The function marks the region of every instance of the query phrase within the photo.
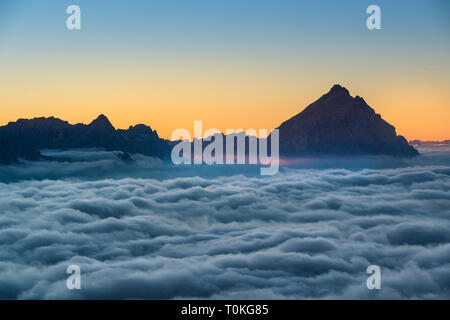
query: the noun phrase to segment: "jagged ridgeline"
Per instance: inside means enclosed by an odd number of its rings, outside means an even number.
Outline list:
[[[360,96],[352,97],[347,89],[339,85],[334,85],[330,91],[296,115],[279,126],[280,157],[373,155],[387,155],[399,157],[412,157],[419,154],[415,148],[409,145],[404,137],[396,134],[395,128],[384,120]],[[20,158],[28,160],[37,160],[43,157],[39,150],[50,149],[102,148],[106,150],[124,152],[123,159],[129,159],[129,154],[140,154],[169,160],[174,142],[168,142],[160,138],[157,133],[148,126],[142,124],[131,126],[126,130],[115,129],[105,115],[101,115],[88,125],[82,124],[72,125],[65,121],[52,117],[48,118],[20,119],[0,128],[0,163],[7,164],[14,163]],[[203,148],[210,143],[203,142]]]
[[[65,121],[52,117],[48,118],[22,119],[0,128],[0,162],[6,164],[15,162],[20,158],[28,160],[37,160],[41,158],[40,149],[60,149],[64,150],[82,148],[100,148],[112,151],[121,151],[128,154],[140,154],[169,160],[171,148],[164,140],[159,138],[158,134],[148,126],[142,124],[130,127],[126,130],[115,129],[105,115],[101,115],[89,124],[78,124],[72,125]]]

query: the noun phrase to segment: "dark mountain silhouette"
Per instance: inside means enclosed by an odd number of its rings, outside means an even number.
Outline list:
[[[419,154],[416,149],[409,145],[405,138],[396,134],[395,128],[384,120],[359,96],[352,97],[347,89],[339,85],[334,85],[328,93],[324,95],[301,112],[279,126],[280,150],[280,155],[289,157],[331,155],[387,155],[403,157],[412,157]]]
[[[331,90],[298,114],[279,126],[280,148],[280,155],[286,157],[319,156],[387,155],[402,157],[412,157],[419,154],[415,148],[409,145],[405,138],[396,134],[395,128],[384,120],[359,96],[352,97],[347,89],[339,85],[334,85]],[[0,128],[0,163],[7,164],[14,163],[20,158],[28,160],[36,160],[44,157],[39,153],[41,149],[50,149],[101,148],[112,151],[123,151],[117,156],[124,161],[132,161],[130,154],[141,154],[165,159],[169,159],[172,146],[177,143],[160,139],[156,131],[143,124],[131,126],[126,130],[115,129],[106,116],[101,115],[89,124],[78,124],[72,125],[65,121],[52,117],[48,118],[20,119]],[[249,150],[249,136],[245,138],[245,150]],[[202,141],[203,149],[211,142]],[[270,153],[270,137],[269,135],[268,148]],[[226,144],[222,152],[226,154]],[[222,135],[225,145],[227,139]],[[236,144],[234,148],[236,155]]]
[[[39,150],[47,149],[101,148],[112,151],[122,151],[120,158],[126,161],[132,160],[129,154],[139,153],[145,155],[166,159],[170,157],[170,147],[164,140],[159,138],[157,132],[144,125],[130,126],[128,130],[116,130],[105,115],[101,115],[88,125],[78,124],[72,125],[65,121],[52,117],[48,118],[20,119],[0,128],[0,163],[7,164],[14,163],[20,158],[28,160],[36,160],[42,157]]]

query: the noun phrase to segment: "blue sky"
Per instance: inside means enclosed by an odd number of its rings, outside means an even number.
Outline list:
[[[400,0],[378,1],[352,0],[286,1],[264,0],[191,1],[83,0],[76,1],[44,0],[0,0],[0,65],[3,71],[0,84],[5,84],[0,92],[7,95],[0,103],[6,107],[0,117],[2,123],[21,116],[58,114],[74,121],[86,121],[97,113],[108,113],[119,126],[126,127],[128,123],[150,115],[142,111],[146,104],[152,108],[152,119],[167,135],[170,129],[163,112],[178,113],[176,105],[185,100],[194,113],[183,115],[190,124],[198,114],[205,114],[208,107],[201,88],[211,93],[209,104],[212,108],[232,110],[229,120],[238,116],[232,111],[261,109],[266,114],[275,107],[280,110],[278,117],[260,115],[250,126],[274,127],[313,100],[337,82],[349,87],[350,91],[370,99],[380,111],[410,136],[433,138],[446,136],[444,121],[430,118],[426,126],[415,131],[410,127],[420,125],[418,120],[403,123],[400,115],[408,111],[414,119],[420,119],[419,104],[409,108],[406,102],[401,107],[392,96],[416,92],[418,88],[425,88],[427,93],[420,97],[408,97],[412,102],[435,101],[428,109],[441,114],[450,101],[447,91],[450,71],[450,36],[450,2],[446,0]],[[66,9],[71,3],[81,6],[82,31],[66,30]],[[372,3],[381,7],[382,30],[369,31],[366,27],[366,9]],[[118,89],[123,90],[119,98],[132,102],[130,107],[136,118],[123,116],[109,99]],[[77,103],[88,106],[77,110],[78,117],[74,116],[74,106],[64,94],[74,89],[80,92]],[[76,81],[83,78],[105,85],[94,98],[89,91],[93,83]],[[19,91],[18,87],[34,96],[34,110],[31,102],[11,93]],[[226,123],[210,118],[211,125],[237,125],[230,120]],[[74,79],[61,81],[60,70],[65,70]],[[150,96],[146,96],[146,80],[151,88],[159,88]],[[106,83],[113,77],[117,79],[129,78],[129,82]],[[229,91],[236,95],[220,105],[214,101],[227,99]],[[61,100],[66,102],[68,113],[60,112]],[[52,100],[49,94],[52,88],[61,96]],[[262,93],[274,92],[262,99],[257,85]],[[450,111],[445,113],[444,120],[450,120]],[[233,77],[240,80],[233,85]],[[115,86],[114,92],[107,91]]]

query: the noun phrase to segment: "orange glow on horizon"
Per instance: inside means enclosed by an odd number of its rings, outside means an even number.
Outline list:
[[[270,132],[284,121],[302,111],[310,102],[303,103],[303,107],[299,107],[294,101],[288,101],[286,109],[278,108],[276,113],[271,112],[272,105],[266,102],[245,100],[240,103],[241,108],[229,107],[233,102],[212,103],[204,102],[186,106],[186,101],[170,101],[160,102],[158,107],[147,107],[156,103],[148,104],[144,101],[128,102],[118,99],[110,102],[105,105],[105,101],[79,107],[76,102],[63,102],[64,108],[51,107],[45,102],[25,97],[23,104],[28,105],[34,103],[35,108],[23,108],[19,101],[8,101],[11,108],[1,111],[0,125],[5,125],[9,122],[22,118],[48,117],[53,116],[67,121],[72,124],[79,123],[88,124],[100,114],[105,114],[116,129],[126,129],[131,125],[142,123],[150,126],[153,130],[157,130],[160,137],[169,139],[173,130],[184,127],[192,133],[195,119],[203,121],[203,129],[216,128],[224,132],[228,129],[266,129]],[[378,108],[366,99],[369,105],[387,121],[395,127],[398,134],[402,135],[409,140],[417,139],[424,140],[445,140],[450,139],[450,114],[447,102],[437,99],[432,101],[429,96],[417,95],[406,100],[399,96],[394,96],[383,102],[383,108]],[[428,114],[424,109],[436,110]],[[184,103],[183,108],[177,107]],[[102,104],[106,107],[98,107]],[[165,114],[164,110],[170,111]]]
[[[0,79],[0,126],[21,118],[47,117],[54,116],[72,123],[89,123],[100,114],[105,114],[116,128],[126,129],[131,125],[142,123],[150,126],[163,138],[169,139],[173,130],[184,127],[193,133],[193,121],[202,120],[204,129],[217,128],[223,132],[227,129],[273,129],[302,110],[329,90],[336,81],[317,78],[307,79],[289,74],[281,74],[263,77],[264,73],[249,72],[238,77],[233,70],[220,70],[216,72],[209,70],[186,70],[182,72],[174,69],[152,70],[152,77],[148,77],[149,70],[108,70],[86,76],[86,71],[72,72],[69,81],[64,70],[55,70],[30,74],[25,66],[23,70],[8,71],[11,77]],[[352,96],[359,95],[387,121],[396,127],[398,133],[409,139],[434,140],[450,140],[450,93],[446,87],[447,79],[443,78],[440,85],[429,85],[419,82],[407,86],[383,82],[379,78],[372,84],[364,86],[358,81],[340,84],[349,89]]]

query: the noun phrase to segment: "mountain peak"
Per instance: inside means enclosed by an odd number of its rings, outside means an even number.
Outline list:
[[[394,127],[381,118],[360,96],[353,98],[345,87],[335,84],[329,92],[311,104],[300,113],[281,124],[279,128],[280,154],[290,156],[331,155],[345,155],[378,154],[411,157],[419,154],[416,149],[409,146],[407,142],[402,136],[398,136]]]
[[[111,130],[115,130],[114,126],[110,123],[109,119],[103,114],[100,114],[96,119],[92,121],[89,125],[91,127]]]
[[[136,124],[138,125],[131,126],[130,125],[128,130],[130,133],[141,134],[150,134],[153,132],[150,126],[148,126],[144,124]]]
[[[109,123],[109,119],[103,114],[100,114],[94,121],[108,121]]]
[[[350,95],[349,90],[344,87],[338,84],[335,84],[330,90],[328,94],[333,94],[331,95],[339,94],[343,94]]]

